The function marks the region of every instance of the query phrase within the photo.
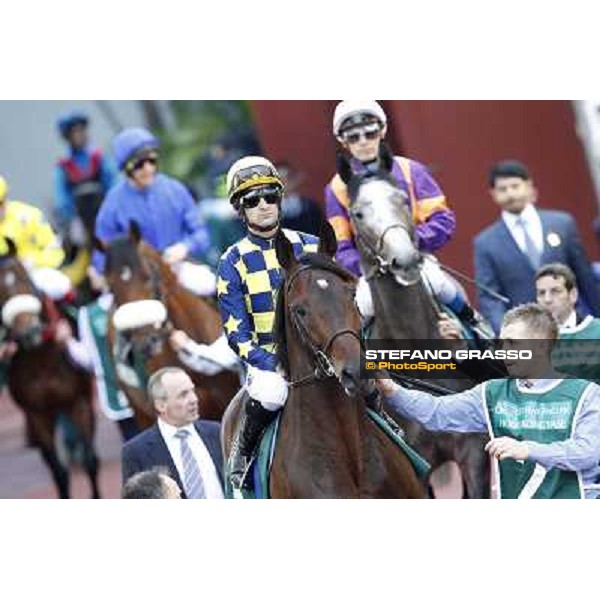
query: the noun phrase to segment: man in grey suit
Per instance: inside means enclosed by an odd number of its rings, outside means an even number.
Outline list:
[[[575,221],[570,214],[560,211],[536,209],[535,204],[537,197],[536,189],[526,166],[516,160],[506,160],[497,164],[491,169],[489,178],[490,192],[495,202],[502,210],[501,218],[478,234],[474,242],[476,280],[509,300],[507,304],[483,291],[479,291],[479,302],[481,311],[498,333],[504,313],[514,306],[536,300],[534,276],[537,269],[545,264],[558,262],[569,266],[576,275],[581,299],[580,308],[596,316],[600,316],[600,289],[582,245]]]
[[[217,422],[198,420],[198,400],[192,379],[179,367],[166,367],[153,374],[148,383],[148,395],[154,405],[158,415],[157,424],[127,442],[122,448],[122,477],[124,484],[134,474],[157,467],[165,467],[182,491],[182,497],[188,499],[223,499],[222,453],[220,443],[220,427]]]

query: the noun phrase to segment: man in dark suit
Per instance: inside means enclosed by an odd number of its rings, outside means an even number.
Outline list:
[[[177,483],[182,491],[182,498],[196,498],[223,499],[222,453],[220,443],[220,427],[217,422],[198,420],[198,400],[192,380],[181,368],[167,367],[154,373],[148,384],[148,394],[158,414],[157,424],[127,442],[122,448],[122,478],[124,483],[134,474],[156,467],[166,467],[170,475]]]
[[[525,165],[517,161],[508,160],[495,164],[489,175],[490,192],[494,200],[502,210],[501,218],[478,234],[474,242],[476,280],[482,284],[507,298],[508,304],[484,291],[479,292],[480,310],[498,333],[504,313],[511,308],[520,304],[536,301],[534,274],[544,264],[558,262],[569,266],[576,275],[581,299],[581,309],[600,316],[600,290],[589,261],[586,257],[574,219],[567,212],[535,209],[536,190]]]

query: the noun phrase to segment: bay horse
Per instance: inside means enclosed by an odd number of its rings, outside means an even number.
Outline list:
[[[130,339],[133,357],[140,362],[143,369],[148,376],[165,366],[182,366],[194,381],[199,398],[200,415],[203,419],[220,420],[225,408],[240,386],[239,375],[229,369],[210,376],[193,371],[180,362],[168,339],[174,329],[185,331],[195,342],[210,344],[224,334],[218,309],[206,299],[197,296],[181,286],[169,265],[164,262],[159,252],[141,239],[141,233],[137,223],[132,221],[128,237],[116,239],[107,245],[95,239],[96,248],[106,254],[105,278],[114,297],[113,314],[117,308],[147,300],[156,300],[164,306],[167,318],[161,327],[146,326],[119,334]],[[156,414],[147,397],[145,386],[130,385],[119,378],[118,384],[130,401],[138,426],[143,429],[155,424]],[[112,318],[110,317],[108,334],[109,346],[112,349],[117,337]]]
[[[343,154],[338,155],[338,174],[347,187],[351,222],[356,233],[356,242],[360,255],[362,268],[371,290],[375,317],[371,334],[371,339],[412,340],[418,346],[418,340],[441,340],[438,325],[440,308],[421,277],[423,256],[417,248],[415,230],[408,197],[398,186],[391,174],[394,162],[393,156],[385,149],[377,172],[356,174]],[[407,439],[428,461],[433,469],[454,460],[460,468],[463,485],[463,498],[489,498],[490,467],[484,447],[488,437],[478,434],[440,433],[428,432],[419,425],[402,420],[407,433]],[[466,377],[462,379],[435,380],[436,386],[445,388],[447,394],[470,388],[475,383]]]
[[[327,222],[322,231],[318,253],[307,253],[297,261],[290,241],[280,231],[275,244],[277,258],[286,275],[278,294],[274,332],[279,362],[290,381],[289,395],[281,416],[269,484],[270,498],[424,498],[425,491],[406,455],[393,442],[368,416],[364,397],[373,390],[373,381],[359,378],[362,347],[360,332],[360,318],[354,302],[355,277],[332,260],[337,246],[333,230]],[[225,456],[229,456],[230,448],[243,405],[243,397],[240,393],[224,415],[222,426],[222,440]]]
[[[18,258],[15,243],[7,238],[8,253],[0,257],[0,303],[2,307],[3,326],[8,340],[16,342],[17,350],[10,360],[7,370],[8,389],[14,401],[24,413],[31,442],[38,448],[51,473],[60,498],[69,498],[69,471],[59,460],[55,444],[55,433],[59,416],[64,415],[72,421],[76,438],[83,450],[83,464],[90,482],[93,498],[99,498],[98,475],[98,460],[94,447],[95,418],[93,408],[93,376],[73,363],[62,345],[58,344],[52,336],[51,326],[53,307],[41,295],[34,286],[26,270]]]

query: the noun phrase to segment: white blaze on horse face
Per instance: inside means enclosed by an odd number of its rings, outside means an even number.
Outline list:
[[[5,274],[4,279],[4,284],[8,287],[12,287],[16,282],[16,276],[14,272],[10,271],[9,271]]]
[[[408,232],[412,225],[407,207],[406,195],[388,181],[381,179],[367,180],[360,188],[358,196],[352,206],[352,212],[356,227],[362,236],[368,240],[372,247],[376,248],[381,258],[388,262],[395,260],[399,267],[412,267],[416,260],[416,249]],[[391,228],[394,224],[399,226]]]
[[[323,290],[327,290],[329,286],[329,283],[324,279],[318,279],[317,282],[318,287]]]
[[[121,280],[126,282],[131,280],[133,274],[131,269],[129,266],[125,266],[121,271],[120,276]]]

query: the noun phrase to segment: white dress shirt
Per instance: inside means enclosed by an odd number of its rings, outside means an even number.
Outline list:
[[[203,482],[205,493],[207,499],[223,499],[223,494],[222,487],[218,473],[211,456],[193,424],[190,424],[184,427],[177,428],[158,418],[158,427],[179,474],[181,481],[185,481],[180,439],[176,437],[176,433],[181,429],[186,430],[191,434],[188,437],[188,443],[191,451],[198,465]]]
[[[525,236],[522,228],[518,223],[519,218],[523,221],[529,235],[541,255],[544,249],[544,240],[542,223],[538,213],[533,204],[528,204],[525,208],[519,215],[511,213],[507,211],[502,211],[502,218],[510,232],[517,245],[523,253],[527,254],[525,240]]]

